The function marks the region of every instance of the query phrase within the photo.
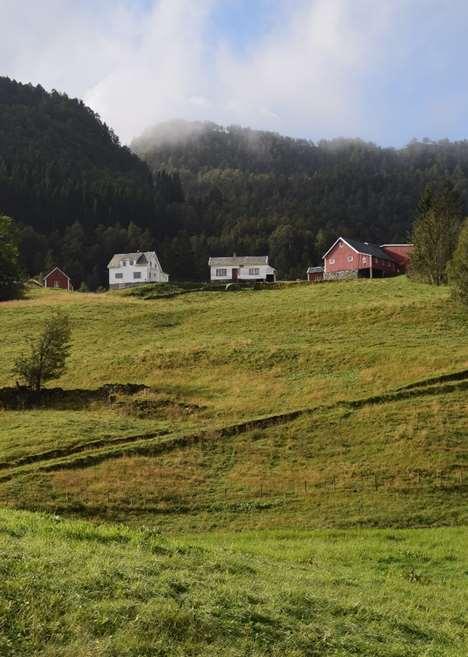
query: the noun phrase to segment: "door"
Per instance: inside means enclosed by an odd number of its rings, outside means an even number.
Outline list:
[[[232,279],[233,281],[237,281],[238,279],[238,271],[240,271],[236,268],[233,268],[232,271]]]

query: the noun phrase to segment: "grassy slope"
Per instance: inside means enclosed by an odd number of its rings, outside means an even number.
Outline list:
[[[145,453],[125,456],[85,467],[38,473],[35,465],[29,474],[18,476],[0,486],[0,500],[24,508],[60,511],[74,510],[91,515],[111,516],[126,520],[130,517],[174,529],[236,527],[324,526],[386,525],[409,526],[462,523],[464,518],[464,446],[466,442],[466,391],[455,388],[452,393],[435,394],[379,404],[365,405],[354,410],[343,406],[306,415],[286,424],[260,430],[256,429],[226,438],[210,436],[200,442],[172,448],[157,456]]]
[[[39,291],[26,300],[1,305],[0,330],[4,338],[0,358],[0,385],[10,384],[9,366],[54,304],[68,309],[74,323],[74,345],[70,370],[58,383],[66,388],[95,388],[107,383],[145,383],[153,388],[114,404],[99,402],[66,410],[0,411],[0,504],[126,520],[127,526],[97,524],[0,509],[0,655],[7,657],[121,657],[202,655],[292,657],[456,657],[467,652],[463,643],[464,575],[466,571],[465,530],[448,526],[432,529],[356,529],[365,526],[406,527],[461,524],[464,520],[464,448],[467,432],[467,379],[422,384],[413,390],[397,392],[404,385],[468,367],[468,317],[449,303],[447,292],[399,279],[229,294],[208,292],[146,302],[126,293],[87,295]],[[256,417],[300,408],[308,409],[297,417],[227,432],[214,429]],[[134,402],[163,404],[147,415],[135,412]],[[165,539],[160,530],[174,531],[176,538]],[[19,465],[18,458],[39,460]]]
[[[467,567],[462,529],[401,531],[373,530],[302,532],[271,532],[182,537],[170,541],[148,529],[133,530],[113,525],[101,526],[22,513],[0,511],[0,618],[0,653],[6,657],[87,657],[196,656],[344,657],[352,654],[364,657],[458,657],[465,653],[463,612],[466,601],[460,584]]]
[[[8,340],[0,356],[0,372],[7,383],[8,366],[51,307],[57,304],[71,312],[74,328],[74,348],[69,371],[59,383],[68,388],[91,388],[107,383],[145,383],[154,389],[139,396],[199,405],[199,411],[188,416],[171,409],[143,418],[102,403],[75,411],[45,410],[0,413],[0,462],[56,448],[79,447],[95,440],[158,432],[189,433],[200,427],[208,429],[207,439],[196,445],[174,448],[156,457],[150,453],[165,437],[132,445],[135,457],[124,446],[123,459],[105,461],[87,468],[40,474],[35,463],[0,487],[0,501],[28,508],[78,509],[87,513],[146,516],[159,511],[171,526],[251,525],[258,526],[290,525],[300,518],[310,526],[336,524],[444,524],[461,521],[463,482],[463,443],[466,436],[466,388],[433,385],[409,399],[388,400],[355,408],[335,402],[388,392],[411,382],[468,367],[468,317],[449,302],[447,289],[436,289],[399,279],[317,286],[293,286],[280,290],[227,293],[203,292],[147,302],[127,294],[87,295],[40,291],[27,300],[2,305],[0,325]],[[306,407],[317,411],[277,427],[254,430],[225,440],[211,429],[244,419]],[[243,513],[253,509],[263,513]]]
[[[70,312],[74,326],[74,348],[69,371],[58,384],[68,387],[95,387],[104,383],[127,382],[143,383],[205,402],[222,416],[249,415],[330,401],[339,398],[370,394],[433,374],[468,366],[467,317],[448,303],[448,290],[410,283],[404,277],[391,280],[316,286],[301,286],[271,291],[245,291],[231,294],[208,292],[148,302],[123,294],[87,295],[45,291],[34,292],[32,300],[2,304],[0,322],[2,334],[7,338],[0,355],[0,385],[11,383],[9,366],[52,306],[58,304]]]

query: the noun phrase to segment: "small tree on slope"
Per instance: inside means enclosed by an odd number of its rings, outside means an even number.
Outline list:
[[[432,187],[428,187],[423,195],[418,208],[418,217],[413,228],[413,235],[414,251],[411,257],[411,270],[414,275],[431,284],[439,285],[447,282],[447,266],[456,247],[458,235],[463,217],[463,205],[460,196],[449,182],[436,189]]]
[[[68,315],[57,311],[46,320],[41,334],[38,339],[32,342],[29,355],[23,354],[16,362],[13,370],[28,387],[36,391],[40,390],[44,382],[60,377],[66,369],[66,360],[70,351],[70,343],[71,329]]]
[[[452,259],[449,265],[449,282],[453,287],[456,298],[460,300],[464,304],[468,307],[468,219],[466,219],[460,232],[457,246]]]

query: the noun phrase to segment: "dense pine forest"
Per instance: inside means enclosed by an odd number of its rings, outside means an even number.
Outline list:
[[[384,148],[358,140],[306,141],[234,126],[226,128],[210,123],[169,122],[147,131],[133,142],[130,149],[121,145],[112,130],[91,110],[80,101],[57,92],[0,78],[0,214],[11,216],[20,227],[23,273],[34,276],[56,263],[66,269],[76,284],[95,289],[107,283],[106,263],[114,252],[156,248],[164,267],[174,280],[206,279],[208,256],[236,253],[268,254],[282,278],[304,277],[308,264],[317,264],[325,247],[339,234],[383,242],[407,240],[420,194],[428,183],[449,178],[468,204],[468,141],[414,142],[402,149]]]
[[[35,275],[57,263],[65,268],[77,285],[83,283],[94,289],[107,282],[106,264],[113,252],[129,248],[142,249],[163,237],[164,223],[170,222],[172,199],[179,200],[182,194],[177,176],[152,175],[146,164],[127,148],[120,145],[117,136],[82,102],[55,91],[49,93],[39,86],[25,85],[0,77],[0,213],[10,216],[21,225],[21,250],[23,270],[26,274]]]

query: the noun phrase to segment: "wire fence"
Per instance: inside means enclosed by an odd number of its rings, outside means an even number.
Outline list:
[[[196,513],[202,511],[251,511],[303,503],[320,498],[339,503],[345,503],[344,497],[355,496],[369,499],[369,495],[375,494],[378,500],[384,495],[411,496],[418,493],[442,492],[460,494],[468,492],[466,469],[460,468],[455,470],[426,472],[417,470],[392,476],[382,472],[355,473],[344,477],[333,475],[321,479],[301,477],[278,480],[253,479],[247,482],[208,483],[189,488],[186,481],[184,487],[165,486],[162,480],[154,481],[154,487],[139,487],[137,482],[128,481],[124,486],[105,487],[99,478],[88,480],[85,490],[77,491],[55,490],[52,500],[37,500],[37,504],[25,504],[26,507],[57,513],[72,512],[101,515],[117,513],[123,514],[128,513]],[[11,505],[22,506],[20,495]]]

